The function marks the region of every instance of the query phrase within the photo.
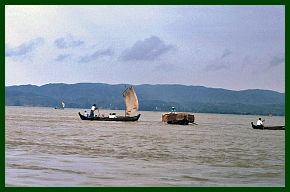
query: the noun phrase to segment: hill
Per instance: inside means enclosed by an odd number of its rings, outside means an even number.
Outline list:
[[[268,90],[250,90],[236,91],[217,88],[209,88],[201,86],[169,85],[151,85],[145,84],[134,86],[139,100],[140,110],[155,111],[168,111],[173,105],[179,111],[215,113],[247,114],[274,115],[284,115],[285,103],[285,94]],[[5,104],[9,106],[37,106],[54,107],[59,105],[62,100],[66,103],[66,107],[81,108],[89,108],[94,102],[99,108],[124,109],[124,102],[121,94],[125,88],[124,84],[113,85],[98,83],[79,83],[77,84],[48,84],[41,86],[30,85],[10,86],[5,87],[6,95]]]

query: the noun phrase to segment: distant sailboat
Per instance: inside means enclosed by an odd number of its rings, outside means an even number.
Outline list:
[[[61,105],[62,106],[58,107],[56,105],[55,109],[64,109],[65,108],[65,104],[62,100]]]
[[[131,85],[130,87],[126,88],[124,92],[122,93],[126,107],[125,112],[125,116],[119,116],[114,113],[110,113],[110,115],[105,117],[105,116],[100,117],[102,116],[89,117],[82,115],[79,111],[79,115],[82,120],[87,120],[106,121],[137,121],[141,115],[142,114],[139,114],[135,116],[129,116],[138,111],[139,107],[138,99],[136,94],[135,91]]]

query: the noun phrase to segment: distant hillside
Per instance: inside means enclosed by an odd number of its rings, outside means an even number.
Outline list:
[[[140,110],[159,111],[169,111],[172,105],[179,111],[215,113],[250,114],[271,115],[284,115],[285,101],[285,94],[268,90],[252,90],[236,91],[198,86],[170,85],[136,85],[135,88],[139,100]],[[52,107],[59,106],[61,101],[66,102],[66,107],[79,108],[89,108],[94,102],[99,108],[124,109],[124,102],[121,94],[125,88],[124,84],[113,85],[97,83],[79,83],[77,84],[49,84],[41,86],[30,85],[12,86],[5,87],[6,93],[5,103],[9,106],[39,106]]]

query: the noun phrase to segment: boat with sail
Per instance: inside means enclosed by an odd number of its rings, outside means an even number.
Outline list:
[[[62,106],[58,107],[56,105],[55,109],[64,109],[65,108],[65,104],[62,100],[61,105]]]
[[[86,116],[81,114],[80,112],[78,113],[81,119],[81,120],[85,120],[106,121],[138,121],[139,117],[140,119],[141,114],[136,115],[134,116],[130,116],[133,114],[137,112],[139,108],[139,104],[137,96],[135,91],[132,86],[128,86],[122,94],[124,98],[125,106],[126,104],[125,112],[125,116],[121,116],[117,115],[114,113],[110,113],[110,115],[108,116],[102,116],[98,115],[93,117]]]

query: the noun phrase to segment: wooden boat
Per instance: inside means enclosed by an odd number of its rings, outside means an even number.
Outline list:
[[[82,120],[89,120],[104,121],[138,121],[138,120],[141,115],[142,114],[139,114],[135,116],[117,116],[113,118],[108,117],[110,116],[104,117],[96,116],[92,118],[88,117],[87,117],[83,115],[79,112],[79,115]]]
[[[252,128],[255,129],[270,130],[285,130],[285,126],[266,126],[262,127],[254,125],[253,122],[251,122]]]
[[[184,120],[179,120],[167,121],[168,124],[173,124],[184,125],[188,125],[189,123],[190,122],[186,119],[182,119]]]
[[[139,105],[137,96],[132,86],[131,86],[126,89],[125,90],[122,94],[123,95],[126,107],[125,112],[125,116],[119,116],[114,113],[110,113],[110,115],[108,116],[100,116],[100,115],[92,117],[82,115],[80,112],[78,113],[81,119],[82,120],[101,121],[138,121],[139,117],[140,119],[141,114],[140,114],[133,116],[129,116],[132,114],[138,111]]]
[[[167,122],[169,124],[188,125],[190,123],[192,123],[193,125],[195,118],[193,114],[184,113],[180,113],[172,112],[170,113],[168,113],[162,114],[162,120],[163,122]]]

